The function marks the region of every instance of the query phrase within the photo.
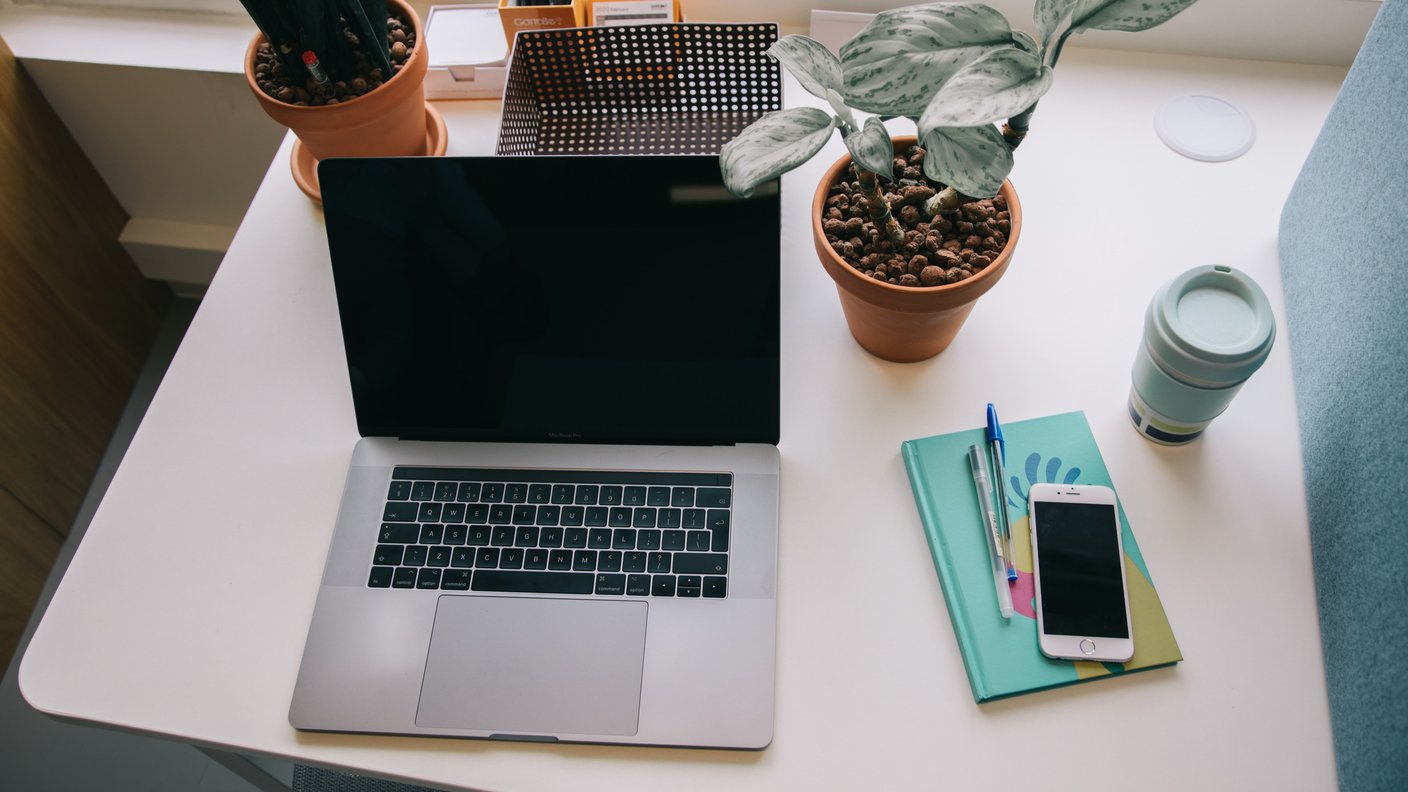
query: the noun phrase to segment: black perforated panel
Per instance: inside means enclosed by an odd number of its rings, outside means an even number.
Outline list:
[[[781,78],[778,64],[765,53],[779,35],[775,24],[673,24],[525,32],[518,35],[506,88],[497,151],[498,155],[563,154],[717,154],[721,146],[764,113],[781,109]]]

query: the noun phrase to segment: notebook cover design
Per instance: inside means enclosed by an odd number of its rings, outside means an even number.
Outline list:
[[[1183,659],[1123,509],[1119,508],[1135,646],[1132,661],[1122,664],[1048,659],[1038,649],[1031,552],[1026,499],[1031,485],[1038,482],[1113,486],[1083,412],[1074,412],[1002,425],[1006,443],[1005,482],[1013,535],[1013,553],[1020,580],[1012,588],[1016,613],[1010,621],[1002,619],[997,606],[977,497],[967,458],[968,446],[985,442],[983,428],[903,442],[902,453],[975,699],[980,703],[1003,697],[1173,664]]]

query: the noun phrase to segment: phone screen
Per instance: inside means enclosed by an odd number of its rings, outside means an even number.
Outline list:
[[[1040,590],[1044,631],[1048,634],[1119,638],[1129,638],[1122,578],[1122,563],[1118,541],[1118,523],[1114,505],[1037,501],[1032,503],[1040,569]]]

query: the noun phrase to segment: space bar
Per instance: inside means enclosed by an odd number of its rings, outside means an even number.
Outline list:
[[[549,572],[521,572],[490,570],[476,570],[473,576],[471,589],[476,591],[572,594],[592,594],[594,589],[595,575],[587,573]]]

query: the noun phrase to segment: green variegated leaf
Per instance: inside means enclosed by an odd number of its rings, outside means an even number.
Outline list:
[[[1196,0],[1077,0],[1071,16],[1071,31],[1076,34],[1086,30],[1143,31],[1162,24],[1193,4]]]
[[[1037,42],[1028,34],[1023,31],[1013,29],[1012,34],[1014,43],[1017,47],[1034,55],[1039,55],[1039,47]]]
[[[859,167],[872,172],[887,180],[891,179],[893,170],[894,151],[888,131],[882,122],[876,117],[869,117],[862,129],[851,133],[844,138],[844,142],[854,161]]]
[[[881,12],[840,50],[844,86],[843,93],[850,107],[882,115],[917,116],[943,84],[966,65],[995,50],[1014,47],[1013,36],[1006,18],[983,4],[955,2],[915,6]]]
[[[994,52],[971,64],[947,82],[933,98],[920,117],[918,126],[921,131],[937,127],[970,127],[988,124],[1017,114],[1032,106],[1049,88],[1052,80],[1052,71],[1034,55],[1019,49],[1007,49]]]
[[[1033,13],[1036,29],[1041,42],[1047,43],[1051,40],[1053,33],[1063,33],[1068,26],[1069,17],[1078,0],[1036,0]]]
[[[828,89],[839,93],[842,89],[842,75],[841,64],[837,56],[817,41],[802,35],[788,35],[771,45],[767,53],[778,60],[799,82],[806,91],[821,98],[826,98]]]
[[[815,108],[791,108],[764,115],[723,146],[720,152],[720,165],[725,184],[731,193],[745,198],[760,185],[796,167],[812,157],[825,145],[836,125],[836,120],[829,114]]]
[[[977,127],[935,127],[920,135],[920,143],[926,150],[922,168],[929,178],[947,185],[968,196],[982,198],[995,196],[1014,165],[1012,153],[999,132],[991,124]]]

